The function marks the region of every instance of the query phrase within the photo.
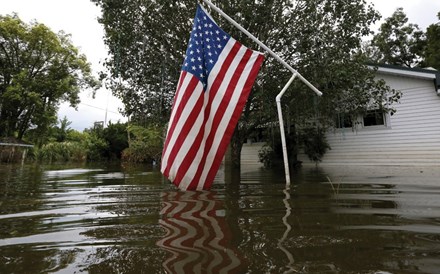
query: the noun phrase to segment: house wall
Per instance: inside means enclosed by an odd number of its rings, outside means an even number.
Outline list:
[[[322,159],[322,164],[349,165],[409,165],[440,166],[440,97],[436,94],[433,81],[392,75],[378,74],[379,78],[386,80],[389,86],[402,92],[400,103],[394,105],[396,112],[393,116],[388,115],[387,126],[364,127],[360,126],[355,130],[349,128],[333,130],[326,135],[331,148]],[[303,153],[299,158],[305,163],[312,163]]]

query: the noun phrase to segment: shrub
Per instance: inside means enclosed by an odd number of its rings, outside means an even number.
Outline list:
[[[322,158],[327,151],[327,150],[331,148],[326,139],[325,134],[325,130],[321,128],[310,128],[302,131],[301,136],[301,140],[303,145],[304,151],[308,158],[316,163],[322,161]]]
[[[122,157],[121,157],[123,161],[139,163],[142,162],[146,162],[159,161],[160,155],[162,151],[162,128],[154,126],[150,126],[146,128],[139,126],[132,126],[134,125],[128,127],[128,130],[132,138],[129,148],[125,149],[122,153]]]

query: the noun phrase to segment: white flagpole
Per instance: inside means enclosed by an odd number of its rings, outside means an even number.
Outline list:
[[[282,144],[283,154],[284,165],[286,181],[286,187],[290,186],[290,177],[289,166],[287,150],[286,140],[285,135],[283,118],[281,106],[281,98],[287,89],[291,84],[297,75],[293,73],[293,75],[289,80],[280,93],[277,95],[276,100],[278,113],[279,121],[280,132]]]
[[[290,186],[290,176],[288,160],[286,143],[284,130],[284,126],[281,107],[281,98],[287,89],[291,84],[296,76],[305,84],[315,92],[319,97],[323,94],[300,74],[263,43],[220,9],[208,0],[203,0],[205,3],[217,12],[236,27],[250,38],[262,48],[265,50],[277,60],[290,71],[294,74],[293,75],[288,82],[281,92],[277,95],[276,100],[278,112],[281,138],[282,142],[284,163],[286,176],[286,184]]]
[[[213,4],[208,0],[202,0],[209,6],[216,11],[231,23],[245,34],[276,59],[294,74],[296,74],[298,78],[314,91],[317,95],[321,96],[323,92],[321,92],[308,81],[300,74],[288,64],[269,48],[263,43],[245,29],[234,20]]]

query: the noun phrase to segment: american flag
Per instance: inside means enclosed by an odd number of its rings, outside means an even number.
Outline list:
[[[166,177],[182,190],[194,190],[209,189],[213,182],[249,94],[264,58],[262,53],[248,49],[231,37],[218,26],[202,7],[198,6],[187,50],[175,96],[162,156],[161,171]]]

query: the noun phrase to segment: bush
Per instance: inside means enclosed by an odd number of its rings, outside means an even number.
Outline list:
[[[266,144],[265,144],[258,153],[259,161],[263,164],[265,168],[270,168],[274,167],[276,160],[276,154],[270,145]]]
[[[72,132],[67,138],[68,141],[60,142],[52,141],[38,148],[34,148],[31,152],[29,156],[34,159],[43,162],[73,162],[96,161],[102,160],[104,152],[108,149],[108,145],[104,140],[93,134],[85,132],[86,133]]]
[[[87,151],[84,146],[77,142],[52,142],[44,145],[40,148],[35,148],[30,156],[39,161],[44,162],[65,162],[70,161],[81,162],[87,160]]]
[[[124,161],[138,163],[145,162],[150,163],[154,161],[158,162],[159,161],[163,146],[162,145],[162,128],[154,126],[150,126],[146,128],[139,126],[132,126],[134,125],[128,127],[128,130],[132,138],[129,148],[125,149],[122,153],[122,160]]]
[[[309,159],[317,163],[318,162],[322,161],[322,158],[327,151],[327,150],[331,148],[326,139],[325,134],[325,130],[321,128],[308,128],[310,129],[303,130],[300,138],[302,142],[305,154],[307,155]]]

